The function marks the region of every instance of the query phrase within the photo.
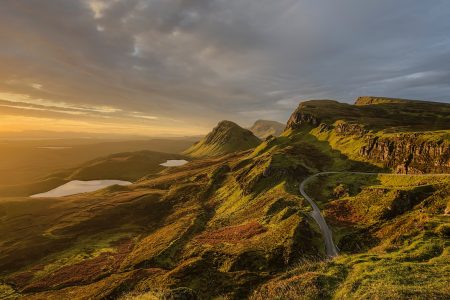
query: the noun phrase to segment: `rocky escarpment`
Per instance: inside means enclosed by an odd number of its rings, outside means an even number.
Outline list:
[[[365,145],[360,149],[359,154],[364,157],[376,162],[383,163],[384,166],[389,167],[399,173],[450,173],[450,145],[449,141],[440,140],[436,141],[431,141],[421,140],[420,134],[405,134],[394,137],[381,138],[377,136],[367,136]]]
[[[361,96],[356,99],[355,104],[356,105],[363,105],[384,104],[399,104],[407,102],[411,103],[412,102],[425,104],[430,102],[417,100],[413,100],[397,98],[382,97],[368,96]]]
[[[309,125],[318,126],[321,122],[321,121],[318,117],[314,115],[309,113],[300,112],[292,115],[288,121],[287,126],[287,128],[292,129],[298,129],[304,126],[305,125]]]
[[[294,130],[309,128],[318,128],[314,132],[329,141],[332,146],[343,153],[359,160],[369,161],[390,168],[399,173],[450,173],[450,142],[448,130],[450,130],[449,105],[442,103],[420,101],[375,97],[359,97],[354,106],[329,100],[316,100],[303,102],[291,116],[287,124],[287,129]],[[349,147],[342,144],[354,145],[357,147]]]

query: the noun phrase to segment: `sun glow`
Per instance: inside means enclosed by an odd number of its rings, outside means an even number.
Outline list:
[[[177,135],[182,136],[204,134],[203,128],[185,128],[171,127],[154,124],[150,125],[146,124],[138,124],[131,122],[126,122],[119,120],[106,122],[60,119],[37,117],[5,115],[0,115],[0,132],[18,132],[30,130],[43,131],[70,132],[106,133],[152,136]]]

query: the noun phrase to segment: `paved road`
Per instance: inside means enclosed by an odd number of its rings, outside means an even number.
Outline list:
[[[332,232],[326,222],[321,213],[319,208],[312,198],[308,196],[304,189],[306,184],[314,178],[322,175],[337,174],[349,174],[372,175],[385,175],[408,176],[450,176],[450,174],[402,174],[382,173],[360,172],[323,172],[315,174],[305,179],[300,185],[299,189],[301,194],[311,205],[313,209],[311,215],[315,220],[318,224],[323,236],[325,245],[326,253],[328,257],[334,257],[338,255],[338,249],[334,243],[332,235]]]

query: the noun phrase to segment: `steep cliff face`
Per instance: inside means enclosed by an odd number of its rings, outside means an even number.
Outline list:
[[[382,138],[375,136],[370,136],[366,138],[366,144],[360,149],[359,154],[364,157],[377,162],[383,163],[386,167],[390,167],[398,173],[450,173],[450,145],[449,141],[440,140],[438,141],[420,141],[420,134],[406,134],[396,137]]]
[[[319,126],[322,122],[327,123],[332,123],[330,117],[333,114],[338,111],[342,113],[348,114],[348,109],[350,105],[337,102],[333,100],[313,100],[300,103],[299,107],[296,109],[290,117],[287,123],[286,129],[300,129],[306,125]],[[331,112],[326,111],[325,108],[331,109]]]
[[[350,105],[328,100],[307,101],[300,104],[287,123],[287,128],[294,131],[304,128],[314,128],[311,133],[329,141],[334,148],[355,159],[369,161],[390,168],[397,173],[450,173],[450,132],[449,105],[442,103],[429,103],[422,101],[411,101],[399,99],[368,97],[359,97],[355,105]],[[357,147],[345,147],[350,144]]]
[[[293,114],[288,121],[287,126],[287,128],[292,129],[298,129],[305,125],[309,125],[318,126],[321,122],[321,120],[316,116],[312,114],[300,111],[300,112]]]

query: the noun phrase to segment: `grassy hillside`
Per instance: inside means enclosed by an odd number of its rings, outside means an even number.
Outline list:
[[[248,150],[257,146],[261,141],[250,131],[241,127],[234,123],[229,121],[221,121],[207,136],[182,153],[192,157],[205,157],[218,156],[240,151]]]
[[[270,299],[276,297],[288,299],[448,299],[449,291],[448,286],[450,255],[450,244],[448,243],[450,224],[448,213],[450,206],[450,178],[445,176],[425,177],[420,176],[404,177],[388,175],[340,175],[324,176],[309,185],[308,191],[319,200],[334,231],[341,253],[339,257],[331,261],[308,260],[277,278],[268,282],[253,293],[252,299]]]
[[[252,152],[229,156],[195,161],[184,166],[166,170],[160,176],[141,180],[138,184],[125,187],[112,187],[95,193],[51,199],[10,198],[1,200],[0,258],[2,290],[31,299],[69,299],[71,294],[83,298],[119,295],[130,291],[141,292],[172,289],[185,286],[204,298],[223,295],[238,299],[247,296],[250,288],[266,280],[274,273],[281,271],[304,255],[316,255],[323,251],[315,224],[306,213],[310,209],[296,191],[296,177],[305,177],[308,172],[300,161],[287,168],[263,155],[255,157]],[[290,176],[283,175],[288,169]]]
[[[202,299],[224,296],[234,299],[245,299],[254,288],[284,272],[294,265],[309,257],[324,258],[324,249],[319,229],[308,213],[311,208],[298,192],[298,182],[317,171],[346,168],[372,168],[372,166],[349,160],[313,137],[300,134],[295,137],[281,137],[263,142],[255,149],[235,154],[193,161],[181,167],[167,169],[158,176],[145,177],[132,186],[110,188],[93,193],[54,199],[43,199],[5,198],[1,200],[0,253],[1,279],[3,289],[30,299],[64,299],[71,295],[87,298],[113,297],[129,293],[195,293]]]
[[[280,137],[268,139],[246,150],[211,157],[197,158],[185,165],[143,177],[130,186],[114,186],[93,193],[39,200],[20,197],[0,198],[0,294],[9,298],[44,299],[200,299],[447,299],[449,294],[449,242],[450,180],[448,176],[421,176],[336,174],[319,177],[306,186],[306,192],[316,200],[333,232],[341,254],[332,260],[326,257],[321,232],[310,215],[311,207],[299,193],[299,183],[311,175],[322,171],[354,171],[389,172],[391,167],[350,153],[359,153],[365,137],[371,134],[391,134],[371,126],[371,119],[358,117],[355,127],[342,127],[348,135],[338,135],[339,143],[334,144],[332,134],[337,134],[340,122],[347,124],[354,115],[343,110],[340,117],[337,110],[329,115],[332,125],[316,118],[318,114],[297,111],[290,128]],[[225,132],[220,128],[236,128],[231,124],[224,124],[205,140],[219,146]],[[118,165],[128,154],[123,154],[99,161]],[[396,133],[406,134],[414,125],[395,125]],[[433,128],[422,144],[436,137],[436,132],[449,130]],[[320,107],[323,103],[319,101],[303,105]],[[444,157],[445,152],[437,152],[436,157]],[[369,103],[360,107],[384,105]],[[332,110],[334,105],[325,105]]]
[[[299,130],[306,130],[320,140],[326,142],[334,149],[354,160],[364,161],[382,167],[387,167],[399,173],[450,173],[450,104],[385,98],[362,97],[357,101],[357,105],[345,104],[330,100],[316,100],[303,102],[292,115],[287,126],[288,130],[284,134],[288,135]]]

